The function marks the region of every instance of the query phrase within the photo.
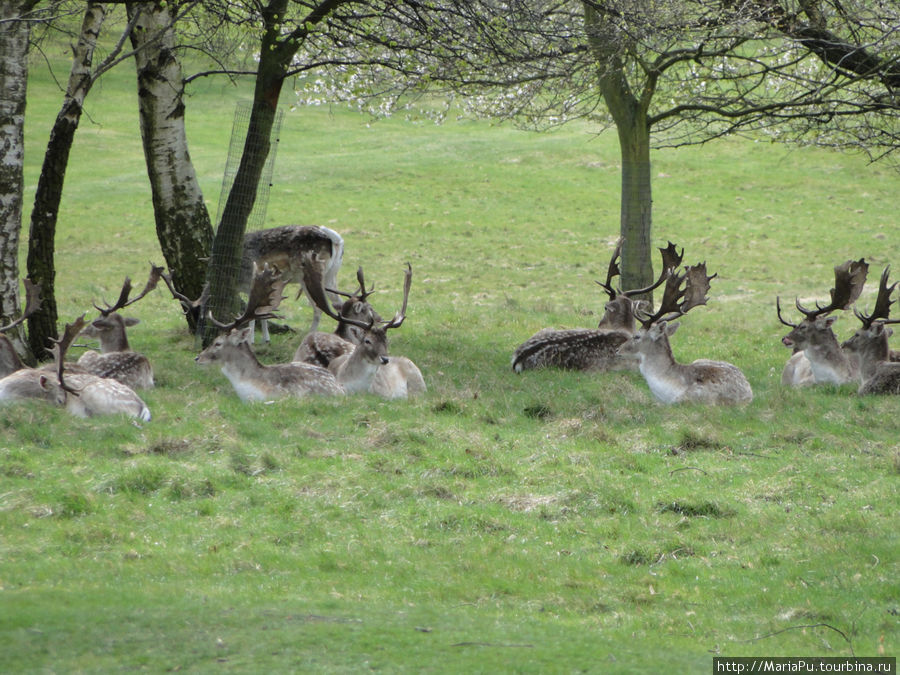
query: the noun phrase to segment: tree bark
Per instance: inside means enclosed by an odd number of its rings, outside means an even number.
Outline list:
[[[176,39],[174,25],[178,10],[178,2],[128,2],[127,7],[129,19],[142,12],[131,36],[137,72],[140,124],[148,176],[150,181],[157,235],[166,264],[170,268],[175,287],[188,298],[199,298],[206,280],[206,272],[213,232],[211,220],[189,155],[185,126],[184,86],[181,65],[176,55]],[[195,315],[186,314],[190,328],[195,329]]]
[[[55,295],[55,233],[68,159],[83,109],[83,103],[94,82],[91,71],[93,56],[100,30],[106,15],[106,7],[101,3],[89,2],[85,10],[78,42],[74,49],[72,66],[63,104],[51,130],[32,209],[27,260],[28,277],[35,283],[42,284],[42,303],[40,309],[28,318],[28,339],[31,350],[38,359],[46,357],[52,341],[58,337],[57,324],[58,316]]]
[[[19,18],[37,4],[37,0],[26,2],[19,0],[0,0],[0,325],[9,323],[20,315],[18,252],[22,220],[24,181],[24,127],[27,81],[27,56],[30,28],[30,22]],[[29,363],[35,363],[20,328],[15,328],[7,334],[17,352]]]

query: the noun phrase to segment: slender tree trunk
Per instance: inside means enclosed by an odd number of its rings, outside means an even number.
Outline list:
[[[9,323],[20,315],[18,255],[22,218],[24,183],[24,127],[27,80],[27,56],[30,27],[29,22],[18,18],[37,4],[36,0],[29,2],[0,0],[0,325]],[[21,330],[17,328],[7,334],[17,352],[28,362],[33,363],[33,357],[29,352]]]
[[[141,131],[148,174],[151,186],[157,233],[163,255],[177,289],[187,297],[199,298],[206,280],[206,271],[213,231],[211,222],[188,150],[185,123],[184,87],[181,65],[177,58],[174,22],[178,11],[178,2],[128,2],[127,8],[130,19],[141,12],[131,38],[137,71]],[[195,316],[188,314],[186,319],[193,330]]]
[[[52,340],[57,338],[57,307],[55,299],[55,233],[67,165],[75,134],[79,125],[85,99],[94,82],[91,71],[93,56],[100,30],[106,15],[106,7],[101,3],[89,2],[86,8],[78,41],[74,50],[72,66],[63,105],[54,122],[46,150],[32,210],[27,261],[28,275],[32,281],[42,285],[42,303],[40,309],[28,318],[28,336],[30,348],[38,359],[46,357]]]

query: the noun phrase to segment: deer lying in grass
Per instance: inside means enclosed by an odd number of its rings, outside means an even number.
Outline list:
[[[280,274],[267,266],[255,273],[244,313],[229,324],[219,323],[210,313],[209,318],[223,332],[194,359],[201,365],[218,363],[242,401],[269,401],[286,397],[304,397],[311,394],[332,395],[344,394],[344,390],[328,370],[311,364],[299,363],[264,365],[260,363],[250,347],[252,332],[250,321],[275,318],[274,312],[283,298],[282,293],[285,283]]]
[[[781,340],[783,344],[795,351],[782,373],[782,384],[788,386],[799,386],[811,384],[831,384],[840,385],[855,381],[858,377],[857,364],[844,353],[832,329],[837,318],[830,313],[838,310],[846,310],[854,303],[863,290],[869,265],[861,258],[858,262],[850,260],[834,268],[835,286],[831,291],[831,302],[823,307],[816,302],[816,309],[810,311],[795,300],[796,308],[805,316],[799,325],[786,321],[782,315],[779,298],[775,299],[777,315],[781,323],[793,329]]]
[[[405,319],[412,274],[411,266],[407,265],[402,306],[390,321],[377,323],[374,319],[365,322],[345,317],[341,319],[328,305],[322,280],[309,275],[306,285],[314,300],[321,310],[336,320],[342,320],[364,331],[362,338],[351,353],[342,355],[332,360],[328,367],[348,393],[373,393],[388,399],[406,398],[426,392],[426,386],[420,370],[410,359],[400,356],[388,356],[388,346],[387,331],[400,326]]]
[[[157,286],[163,268],[151,265],[151,272],[147,283],[138,297],[128,300],[132,288],[130,278],[126,277],[118,299],[112,307],[106,302],[106,309],[95,305],[101,316],[90,322],[83,331],[84,335],[100,339],[100,352],[86,350],[76,362],[87,371],[102,377],[109,377],[125,384],[134,389],[153,388],[154,382],[152,366],[146,356],[132,350],[127,337],[126,328],[138,324],[139,319],[122,316],[118,311],[133,304],[144,297]]]
[[[549,367],[588,371],[605,371],[632,367],[632,361],[619,356],[616,350],[634,333],[635,321],[635,310],[643,301],[633,299],[652,291],[664,282],[670,269],[676,268],[680,265],[683,253],[679,255],[675,246],[670,242],[667,248],[661,250],[663,268],[659,278],[654,284],[646,288],[623,291],[614,289],[611,280],[620,273],[617,261],[622,250],[619,242],[610,261],[606,283],[596,282],[608,293],[610,300],[606,303],[604,314],[596,329],[541,330],[517,348],[512,356],[512,367],[515,372],[536,368]]]
[[[686,268],[684,275],[670,270],[660,308],[652,316],[637,315],[642,327],[619,348],[620,354],[637,356],[639,368],[655,397],[664,403],[695,402],[709,404],[743,404],[752,401],[752,390],[746,378],[738,368],[730,363],[701,359],[689,364],[680,364],[675,360],[669,340],[680,324],[669,322],[696,306],[706,304],[706,296],[711,278],[706,275],[706,267],[704,263]]]
[[[882,275],[874,311],[869,316],[854,309],[854,313],[863,325],[853,336],[842,344],[842,349],[858,359],[860,384],[859,395],[878,394],[900,394],[900,362],[893,360],[888,340],[893,331],[886,325],[900,323],[900,319],[889,320],[889,310],[893,302],[889,297],[897,284],[887,285],[889,267],[886,267]]]
[[[333,305],[338,317],[338,325],[333,333],[314,331],[305,336],[295,352],[292,360],[296,362],[305,362],[327,367],[331,361],[339,356],[351,353],[362,340],[365,332],[359,325],[353,325],[350,321],[365,324],[381,322],[383,318],[369,305],[368,298],[373,292],[373,288],[366,290],[363,270],[360,266],[357,272],[358,290],[351,294],[328,290],[346,297],[345,301]]]
[[[304,268],[313,265],[329,288],[335,288],[337,275],[342,261],[344,243],[340,234],[326,227],[289,225],[245,233],[239,281],[239,290],[249,294],[255,269],[263,269],[266,265],[281,272],[285,284],[296,283],[301,287],[297,297],[305,291],[315,313],[309,332],[316,332],[322,313],[303,286]],[[270,341],[267,320],[261,320],[261,330],[265,343]]]

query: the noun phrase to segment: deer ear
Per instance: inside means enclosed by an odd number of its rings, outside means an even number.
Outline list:
[[[234,332],[233,334],[237,342],[250,342],[252,338],[253,334],[253,326],[249,325]]]
[[[666,335],[670,336],[674,334],[680,326],[680,322],[676,322],[670,323],[664,325]]]
[[[44,390],[49,390],[48,379],[45,375],[41,374],[38,381],[39,382],[39,386]]]
[[[132,317],[124,318],[125,326],[129,327],[136,325],[140,323],[140,319]]]
[[[837,320],[839,318],[835,315],[830,315],[824,318],[824,326],[827,327],[831,327]]]

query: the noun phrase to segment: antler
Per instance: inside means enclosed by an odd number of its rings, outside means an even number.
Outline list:
[[[244,312],[232,322],[227,324],[217,321],[209,310],[208,315],[211,322],[221,330],[224,331],[243,326],[254,320],[264,320],[278,318],[275,313],[280,303],[284,298],[283,293],[286,282],[281,273],[265,264],[262,270],[258,270],[255,261],[253,267],[253,278]]]
[[[384,329],[397,328],[405,321],[408,298],[411,286],[412,276],[412,271],[410,263],[407,262],[407,269],[405,274],[404,291],[402,306],[400,310],[390,321],[385,323]]]
[[[374,324],[374,320],[369,322],[360,321],[352,318],[339,315],[330,307],[325,296],[325,291],[319,271],[313,265],[303,266],[303,283],[316,306],[329,316],[337,321],[358,327],[364,330],[370,330]],[[412,276],[411,264],[407,263],[407,269],[405,279],[402,307],[393,318],[384,325],[385,329],[400,327],[405,317]],[[357,275],[362,289],[363,285],[361,267]],[[369,294],[373,291],[370,288]]]
[[[685,268],[685,273],[679,274],[675,269],[670,269],[667,276],[663,298],[655,314],[644,317],[638,317],[645,329],[662,319],[672,319],[687,313],[691,309],[699,305],[705,305],[707,301],[706,295],[710,287],[710,281],[718,275],[707,276],[706,262]]]
[[[33,284],[30,279],[26,278],[23,281],[26,294],[26,306],[21,316],[17,319],[9,324],[4,326],[0,326],[0,333],[7,331],[21,324],[31,315],[38,310],[41,304],[40,292],[42,288],[41,284]]]
[[[208,283],[204,285],[201,295],[197,300],[192,300],[177,290],[172,279],[171,275],[162,271],[160,275],[173,297],[181,302],[185,314],[192,314],[196,316],[209,299],[210,291]]]
[[[831,289],[831,302],[823,307],[817,301],[815,310],[809,310],[804,307],[796,299],[795,304],[798,310],[805,315],[807,321],[814,321],[817,317],[839,309],[846,310],[857,300],[863,289],[868,271],[868,265],[862,257],[859,261],[849,260],[834,268],[835,280],[835,287]]]
[[[151,262],[151,268],[148,280],[144,288],[139,295],[129,301],[129,296],[132,289],[130,277],[126,277],[121,290],[120,295],[115,304],[111,306],[107,303],[104,303],[108,306],[104,309],[95,304],[93,305],[104,317],[118,310],[133,304],[141,299],[156,287],[163,272],[163,268],[156,266]]]
[[[609,295],[611,300],[615,299],[617,295],[616,291],[612,286],[612,279],[616,276],[621,276],[621,271],[617,262],[620,256],[623,240],[621,237],[617,243],[608,267],[607,277],[605,283],[598,281],[595,282]]]
[[[49,350],[54,356],[56,364],[57,379],[61,388],[65,391],[73,394],[78,395],[78,391],[66,384],[64,380],[64,357],[69,347],[86,325],[84,313],[72,323],[67,323],[64,332],[63,337],[54,341],[54,345]]]
[[[616,292],[611,285],[611,281],[614,276],[621,274],[617,261],[620,254],[623,240],[620,238],[610,263],[606,283],[596,282],[609,294],[611,299],[615,299],[619,294],[628,297],[633,297],[651,292],[661,285],[668,277],[669,271],[678,268],[682,262],[684,251],[683,247],[680,255],[677,251],[677,246],[669,241],[666,248],[659,248],[662,259],[662,269],[659,277],[652,285],[644,288]]]
[[[359,285],[358,290],[351,294],[334,289],[326,289],[328,292],[343,296],[349,299],[355,299],[362,302],[367,301],[368,296],[374,292],[374,284],[370,289],[366,290],[365,286],[364,275],[362,266],[360,266],[357,271],[357,278]]]
[[[894,302],[889,298],[897,285],[897,281],[889,286],[887,284],[890,270],[890,266],[886,266],[880,278],[878,293],[875,304],[875,308],[871,314],[866,315],[854,308],[854,314],[862,323],[865,329],[870,328],[875,320],[881,319],[888,323],[895,323],[900,322],[900,320],[889,320],[890,307]]]

